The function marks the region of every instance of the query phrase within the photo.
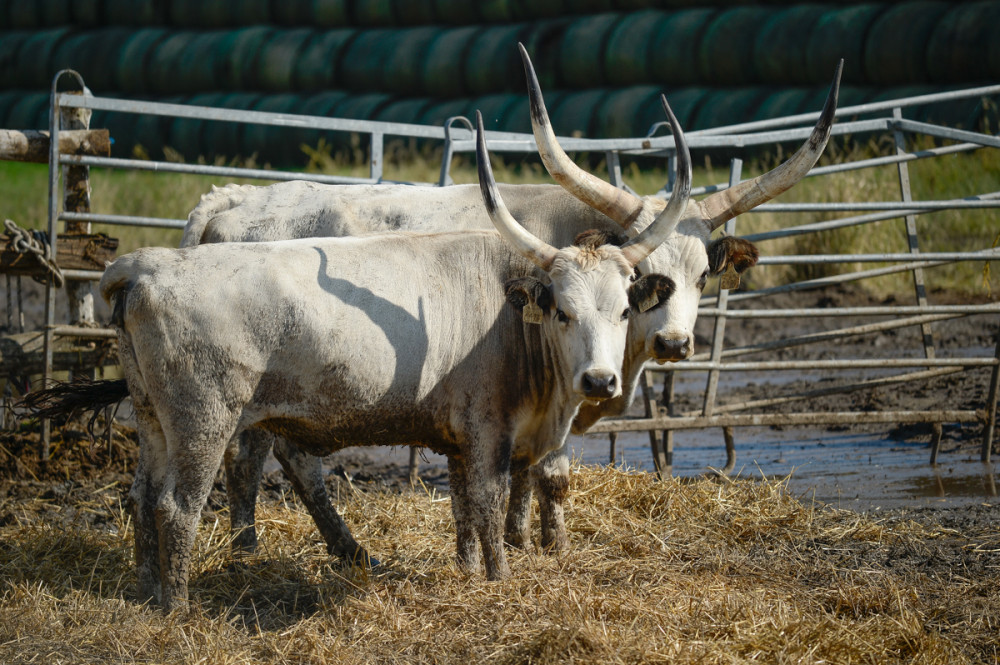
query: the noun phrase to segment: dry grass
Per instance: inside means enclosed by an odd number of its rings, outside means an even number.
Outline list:
[[[192,578],[193,610],[167,615],[135,604],[130,531],[117,487],[97,489],[65,510],[102,512],[95,528],[57,526],[74,520],[37,519],[36,508],[54,509],[49,498],[0,506],[5,525],[0,528],[0,662],[423,663],[734,663],[738,662],[935,663],[997,662],[1000,595],[996,580],[1000,539],[993,529],[974,534],[810,506],[789,495],[781,482],[656,482],[650,475],[605,468],[575,469],[567,523],[573,540],[570,553],[560,556],[513,552],[513,578],[500,584],[461,574],[453,563],[454,537],[448,497],[424,493],[357,492],[337,502],[358,537],[387,565],[376,575],[330,562],[306,513],[290,499],[260,507],[261,550],[235,563],[229,552],[225,514],[209,514],[203,521]]]

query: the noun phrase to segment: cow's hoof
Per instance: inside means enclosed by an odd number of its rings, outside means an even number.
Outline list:
[[[344,564],[357,567],[373,570],[377,569],[383,565],[379,560],[369,554],[364,550],[360,550],[351,555],[340,555],[339,558]]]
[[[512,548],[528,552],[534,551],[534,545],[531,540],[530,536],[522,533],[509,533],[505,535],[505,543]]]

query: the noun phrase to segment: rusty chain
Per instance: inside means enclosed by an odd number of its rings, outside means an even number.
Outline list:
[[[48,258],[49,246],[47,235],[40,231],[23,229],[19,227],[10,219],[4,219],[4,226],[10,238],[10,245],[13,250],[21,254],[33,254],[41,266],[46,269],[53,279],[57,288],[61,288],[65,284],[65,279],[61,270],[55,260]],[[38,281],[44,283],[46,278],[33,277]]]

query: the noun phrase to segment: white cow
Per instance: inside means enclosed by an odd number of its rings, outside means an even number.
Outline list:
[[[624,389],[620,397],[582,406],[573,426],[574,433],[584,432],[601,417],[622,415],[632,402],[643,364],[648,360],[663,362],[685,359],[694,352],[694,329],[700,296],[708,278],[733,266],[739,273],[756,264],[758,252],[751,243],[731,236],[710,240],[710,234],[728,220],[763,203],[796,184],[818,160],[829,138],[838,96],[840,71],[838,67],[825,107],[809,139],[789,160],[770,172],[698,201],[690,201],[675,232],[639,266],[639,273],[665,276],[645,279],[636,288],[638,307],[630,320],[623,370]],[[207,193],[190,215],[181,246],[234,241],[256,241],[315,236],[350,236],[397,229],[426,231],[491,227],[475,185],[425,187],[381,185],[341,186],[295,181],[265,187],[232,185]],[[635,197],[578,168],[563,152],[552,130],[538,82],[525,49],[520,48],[528,81],[533,129],[543,162],[560,185],[500,185],[500,192],[512,212],[533,234],[559,246],[570,244],[579,232],[596,228],[610,235],[636,236],[663,210],[667,202],[656,197]],[[531,467],[515,456],[506,538],[518,547],[530,543],[529,519],[532,484],[539,490],[543,548],[563,549],[567,542],[562,507],[568,484],[568,460],[561,448],[540,463]],[[251,549],[255,546],[254,508],[261,469],[270,441],[269,436],[248,433],[246,443],[226,458],[227,484],[236,546]],[[278,441],[274,451],[317,523],[332,553],[338,550],[339,522],[332,518],[319,462]]]
[[[247,429],[257,427],[278,434],[308,453],[326,454],[344,446],[396,443],[426,446],[448,456],[459,564],[466,570],[477,569],[482,549],[488,579],[501,579],[509,572],[503,548],[502,521],[512,449],[533,462],[562,444],[580,404],[619,396],[633,271],[673,230],[687,203],[686,194],[671,203],[647,229],[621,246],[599,245],[588,235],[579,245],[556,249],[519,226],[503,203],[492,176],[480,117],[477,150],[483,201],[497,230],[423,234],[400,233],[351,238],[314,238],[276,242],[212,244],[183,249],[144,248],[111,263],[99,286],[112,308],[128,390],[134,401],[140,441],[140,460],[130,495],[135,507],[139,600],[154,599],[168,609],[186,602],[191,554],[197,521],[225,451]],[[340,555],[364,561],[368,555],[346,531]],[[682,159],[690,188],[690,162],[685,148]]]

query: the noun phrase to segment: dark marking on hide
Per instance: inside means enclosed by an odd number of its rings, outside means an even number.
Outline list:
[[[124,330],[124,320],[126,299],[129,292],[129,287],[127,286],[113,295],[113,306],[110,323],[112,327],[122,330]]]
[[[253,397],[254,403],[265,405],[276,405],[303,401],[305,396],[301,385],[293,378],[274,372],[265,372],[261,376]]]
[[[561,504],[565,502],[569,494],[569,481],[568,476],[560,474],[555,475],[551,474],[541,474],[536,479],[539,492],[544,494],[550,500]]]
[[[410,227],[410,218],[407,214],[399,212],[384,212],[382,216],[386,229],[395,231],[401,229]]]
[[[759,251],[754,244],[744,239],[728,236],[722,236],[709,244],[707,248],[710,269],[713,274],[722,274],[731,263],[737,272],[741,273],[756,265],[759,257]]]
[[[661,306],[669,300],[676,288],[674,281],[669,277],[659,274],[651,274],[640,277],[629,287],[628,294],[629,305],[634,309],[640,310],[640,304],[646,301],[655,293],[658,303],[645,311],[650,311]]]
[[[534,277],[525,277],[509,280],[505,285],[505,292],[507,300],[520,314],[528,303],[532,302],[542,309],[543,313],[548,312],[552,305],[552,297],[550,288]]]
[[[623,234],[618,234],[603,230],[592,229],[579,233],[574,240],[573,244],[578,247],[582,248],[595,250],[604,245],[622,246],[629,239]]]

